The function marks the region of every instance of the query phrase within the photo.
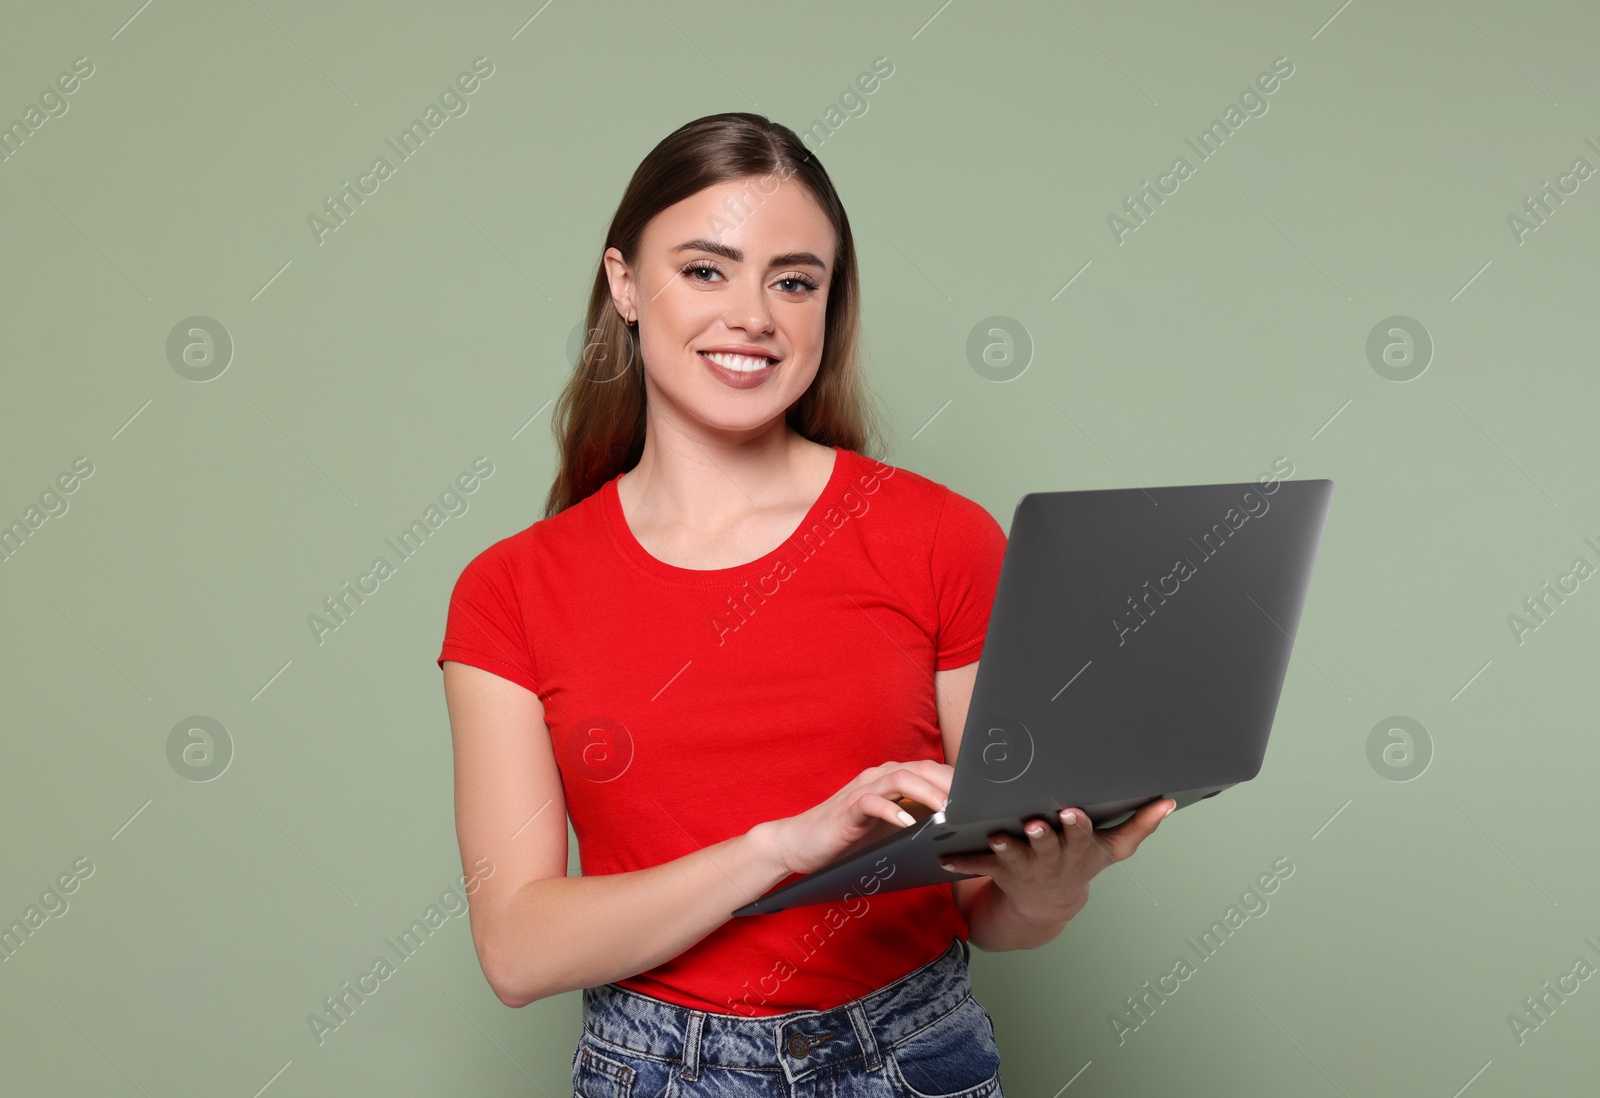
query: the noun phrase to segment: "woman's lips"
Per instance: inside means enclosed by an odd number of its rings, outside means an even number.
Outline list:
[[[732,370],[719,365],[701,352],[698,357],[714,376],[731,387],[743,389],[754,388],[764,383],[775,371],[779,364],[775,362],[764,368],[748,372]]]

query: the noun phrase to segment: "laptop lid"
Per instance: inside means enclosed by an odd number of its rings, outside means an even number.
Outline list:
[[[1013,817],[1021,804],[1042,814],[1067,805],[1102,808],[1096,823],[1164,793],[1225,786],[1255,777],[1263,758],[1334,486],[1326,479],[1030,493],[1017,506],[954,773],[946,820],[956,823]]]

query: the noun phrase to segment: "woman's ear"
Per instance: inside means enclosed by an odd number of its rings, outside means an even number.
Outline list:
[[[626,324],[634,324],[637,320],[637,311],[634,300],[635,282],[626,262],[617,248],[610,247],[605,250],[603,257],[613,305]]]

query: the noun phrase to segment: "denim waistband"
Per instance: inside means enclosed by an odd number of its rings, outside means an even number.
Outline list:
[[[860,1056],[869,1071],[881,1064],[881,1046],[891,1045],[956,1009],[971,993],[968,972],[969,948],[957,938],[942,955],[876,991],[826,1011],[801,1010],[775,1015],[748,1017],[690,1009],[610,984],[583,989],[583,1024],[586,1031],[600,1040],[642,1054],[683,1064],[682,1077],[693,1081],[703,1066],[781,1069],[792,1082],[837,1062]]]

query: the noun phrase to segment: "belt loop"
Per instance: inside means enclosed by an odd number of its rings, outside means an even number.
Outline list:
[[[700,1057],[700,1043],[704,1024],[707,1017],[705,1012],[697,1010],[690,1010],[684,1040],[682,1078],[689,1081],[697,1080]]]
[[[960,944],[964,962],[970,962],[970,949],[967,940],[957,938]]]
[[[858,999],[847,1005],[845,1009],[857,1034],[858,1041],[863,1053],[864,1065],[867,1070],[877,1070],[881,1065],[880,1051],[864,1008]]]

